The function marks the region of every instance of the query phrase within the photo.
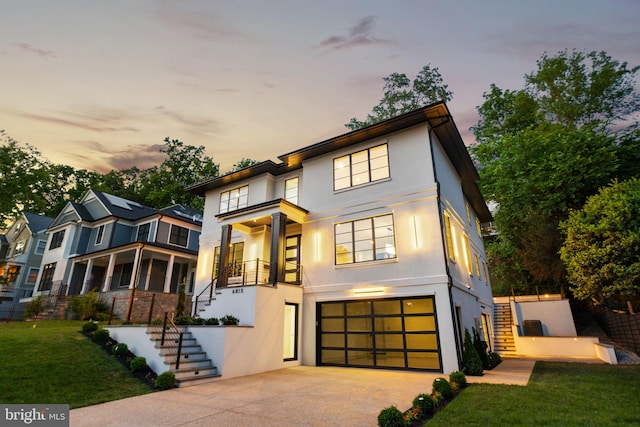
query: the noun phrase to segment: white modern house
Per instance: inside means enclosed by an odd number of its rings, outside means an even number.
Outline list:
[[[491,215],[477,187],[478,176],[446,103],[436,103],[385,121],[292,151],[278,157],[280,162],[266,161],[186,189],[206,199],[200,242],[194,296],[194,313],[205,318],[230,314],[240,318],[240,328],[226,328],[226,335],[215,344],[203,335],[197,338],[226,377],[302,364],[437,371],[447,373],[461,368],[464,329],[476,328],[491,346],[493,303],[480,224],[491,221]]]

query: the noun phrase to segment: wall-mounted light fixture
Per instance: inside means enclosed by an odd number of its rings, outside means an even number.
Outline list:
[[[367,295],[384,294],[385,292],[385,288],[383,287],[371,287],[367,288],[358,288],[353,290],[353,294],[356,295],[362,296],[363,295]]]

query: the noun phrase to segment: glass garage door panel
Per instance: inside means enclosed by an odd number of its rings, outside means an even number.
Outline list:
[[[441,370],[437,325],[433,297],[417,297],[413,298],[401,298],[318,303],[318,321],[317,325],[318,343],[318,364],[325,365],[431,370]]]

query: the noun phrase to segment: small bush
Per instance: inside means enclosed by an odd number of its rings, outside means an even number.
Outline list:
[[[219,325],[220,323],[218,319],[214,317],[212,318],[206,319],[205,324],[208,325]]]
[[[174,323],[177,325],[189,325],[193,324],[193,319],[191,316],[181,315],[180,316],[176,316]]]
[[[475,348],[482,363],[483,369],[489,369],[489,357],[487,351],[488,346],[486,342],[481,339],[478,330],[472,327],[473,340],[473,344]]]
[[[156,326],[161,326],[165,323],[164,322],[163,320],[159,318],[155,318],[151,323],[151,325]]]
[[[110,335],[109,331],[105,329],[99,329],[95,331],[91,334],[93,341],[99,343],[103,343],[107,341]]]
[[[90,321],[83,324],[82,328],[82,332],[85,333],[89,334],[97,330],[98,330],[98,323],[93,321]]]
[[[205,323],[205,319],[197,317],[192,319],[192,325],[204,325]]]
[[[502,362],[502,358],[501,357],[498,353],[494,352],[490,352],[489,355],[489,368],[491,369],[495,367],[501,363]]]
[[[108,319],[109,307],[103,302],[99,300],[99,295],[97,291],[93,290],[83,295],[72,297],[70,303],[70,309],[74,317],[80,320],[91,319],[97,318],[99,313],[105,313]]]
[[[115,344],[112,348],[112,353],[117,356],[124,356],[129,352],[128,347],[126,343],[117,343],[119,344]]]
[[[465,334],[463,352],[463,361],[465,366],[464,370],[467,375],[478,376],[482,375],[483,369],[482,362],[475,347],[474,346],[468,329],[465,329]]]
[[[424,394],[418,394],[414,399],[412,403],[412,407],[420,409],[421,414],[427,415],[432,413],[434,408],[434,404],[432,399],[430,395]]]
[[[454,371],[450,373],[449,380],[452,384],[454,382],[456,383],[462,388],[466,387],[467,383],[465,374],[463,372],[459,371]]]
[[[435,407],[440,406],[444,401],[445,400],[441,393],[437,391],[433,391],[431,395],[431,398]]]
[[[383,427],[402,427],[406,426],[406,424],[402,412],[394,406],[392,406],[382,410],[378,416],[378,426]]]
[[[170,389],[175,387],[176,379],[174,373],[170,371],[166,371],[157,376],[156,381],[156,386],[162,390]]]
[[[132,359],[130,363],[130,367],[131,371],[135,372],[138,371],[145,369],[147,367],[146,358],[141,356],[137,356]]]
[[[448,380],[444,378],[440,377],[433,380],[433,391],[441,394],[444,399],[449,400],[453,398],[453,390]]]
[[[224,325],[238,325],[239,323],[239,319],[232,315],[227,314],[227,315],[224,316],[220,318],[220,322]]]
[[[24,309],[24,316],[27,318],[33,317],[42,311],[44,307],[44,301],[42,295],[38,295],[28,302]]]

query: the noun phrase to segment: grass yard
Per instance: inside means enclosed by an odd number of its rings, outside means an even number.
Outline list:
[[[640,425],[640,365],[602,365],[575,363],[537,362],[527,387],[518,386],[479,384],[470,385],[445,408],[424,425],[429,427],[458,425],[473,426],[605,426]]]
[[[79,332],[84,322],[78,321],[40,321],[35,323],[29,322],[0,323],[0,402],[7,404],[21,403],[68,404],[73,408],[149,393],[151,389],[131,376],[127,370],[95,344]]]

